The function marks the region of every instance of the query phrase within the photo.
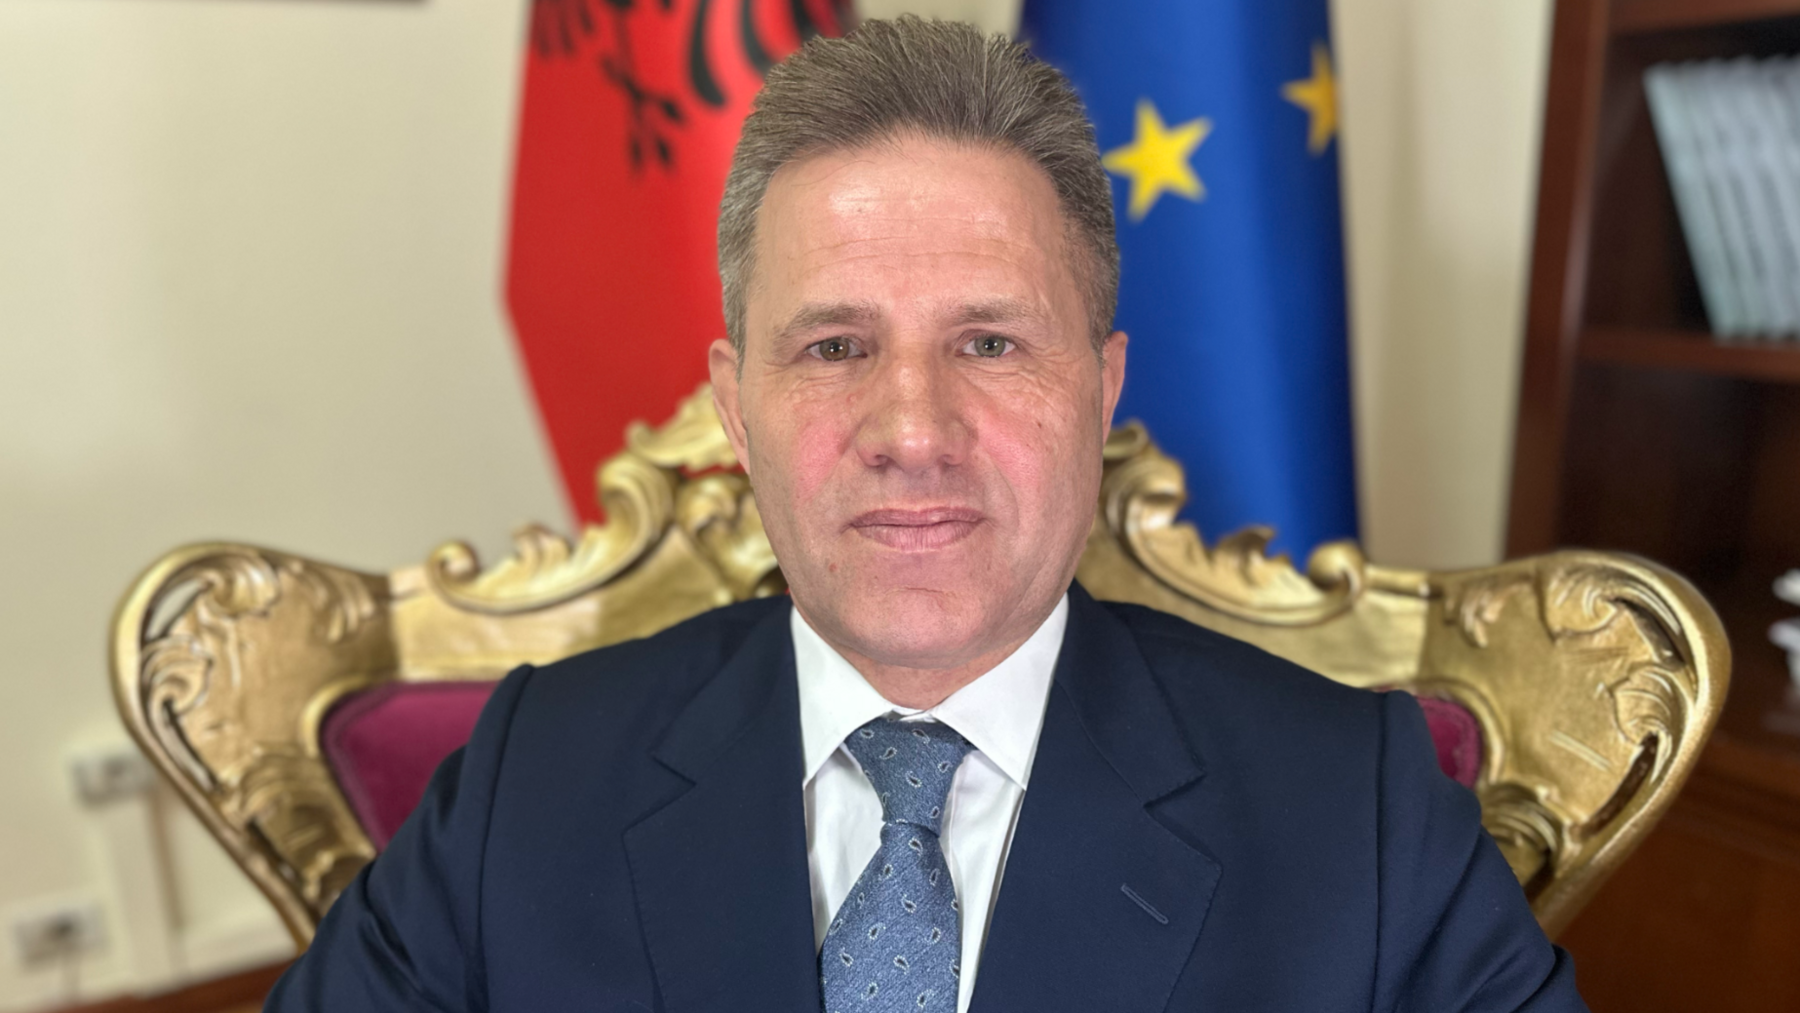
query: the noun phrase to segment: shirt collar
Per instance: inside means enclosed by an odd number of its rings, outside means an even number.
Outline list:
[[[869,721],[891,713],[907,717],[919,716],[939,720],[959,733],[1022,789],[1027,785],[1055,667],[1067,624],[1069,601],[1066,593],[1046,620],[1021,647],[995,667],[927,711],[903,707],[884,699],[847,660],[814,631],[797,608],[789,612],[798,681],[804,760],[804,784],[810,781],[851,732]]]

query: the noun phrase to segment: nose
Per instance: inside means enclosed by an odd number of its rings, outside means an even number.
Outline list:
[[[890,468],[915,476],[964,463],[974,434],[966,419],[964,384],[955,376],[953,366],[930,355],[887,358],[867,375],[864,402],[866,413],[858,432],[856,450],[863,463],[871,468]]]

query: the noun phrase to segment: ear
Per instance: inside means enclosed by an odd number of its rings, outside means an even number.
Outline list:
[[[729,340],[721,338],[714,341],[709,348],[708,359],[714,407],[740,465],[748,472],[747,432],[744,426],[740,398],[739,366],[737,352]]]
[[[1121,395],[1125,376],[1126,354],[1128,338],[1125,332],[1116,330],[1109,335],[1102,344],[1103,425],[1102,440],[1110,432],[1116,408]]]

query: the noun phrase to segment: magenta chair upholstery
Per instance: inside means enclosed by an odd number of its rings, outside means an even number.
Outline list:
[[[469,739],[481,710],[497,682],[460,682],[390,683],[350,696],[331,710],[321,729],[322,750],[359,823],[377,849],[384,849],[402,823],[421,800],[431,776],[441,761]]]

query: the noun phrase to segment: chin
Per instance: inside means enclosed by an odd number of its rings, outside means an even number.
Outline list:
[[[983,641],[995,624],[983,606],[985,596],[973,592],[887,586],[849,594],[834,618],[855,651],[883,664],[912,668],[936,668],[956,665],[984,649]]]

